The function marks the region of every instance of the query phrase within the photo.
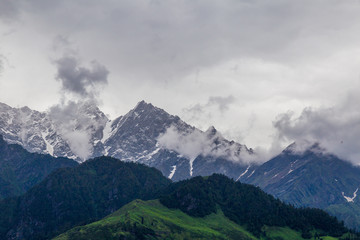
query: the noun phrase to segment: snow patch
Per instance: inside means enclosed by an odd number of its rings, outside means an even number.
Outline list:
[[[251,177],[255,172],[255,170],[252,171],[252,172],[247,178]]]
[[[46,145],[46,151],[52,156],[54,156],[54,149],[52,145],[48,142],[46,138],[46,134],[43,132],[41,132],[42,137]]]
[[[190,160],[189,158],[190,168],[190,176],[194,175],[193,174],[193,163],[195,159],[196,158],[191,158]]]
[[[108,121],[105,126],[103,132],[103,136],[101,140],[102,143],[104,144],[107,139],[111,136],[112,128],[111,129],[112,121]]]
[[[161,148],[159,147],[154,150],[154,151],[147,155],[147,159],[150,159],[151,157],[159,152]]]
[[[243,176],[247,173],[250,167],[250,164],[247,168],[236,180],[237,181]]]
[[[173,168],[171,172],[168,177],[169,179],[173,179],[172,178],[174,175],[176,171],[176,167],[178,166],[174,165],[171,167]]]
[[[146,160],[150,160],[154,155],[158,153],[161,149],[160,147],[157,147],[155,150],[148,154],[146,154],[147,152],[147,150],[146,150],[141,153],[143,154],[139,156],[137,160],[141,160],[145,159]]]
[[[278,173],[276,174],[271,178],[274,178],[278,176],[280,174]]]
[[[354,199],[357,197],[358,187],[354,193],[353,192],[353,197],[352,198],[350,197],[345,196],[344,193],[345,192],[342,192],[342,196],[346,199],[347,202],[354,202]]]
[[[285,183],[289,183],[293,181],[294,181],[294,179],[291,179]]]
[[[283,178],[285,177],[295,170],[291,169],[285,174],[285,175],[280,178]]]
[[[13,116],[10,116],[9,120],[8,118],[7,121],[8,125],[11,125],[13,122]]]

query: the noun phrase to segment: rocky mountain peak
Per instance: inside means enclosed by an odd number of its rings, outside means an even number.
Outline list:
[[[207,135],[211,137],[216,135],[218,132],[214,126],[210,126],[205,132]]]
[[[227,140],[212,126],[204,133],[181,120],[178,116],[169,114],[164,110],[144,101],[140,101],[133,109],[126,114],[110,121],[102,111],[92,102],[71,102],[64,106],[55,106],[48,112],[39,112],[24,108],[12,108],[5,105],[0,105],[0,134],[3,134],[6,142],[19,144],[29,151],[49,154],[53,156],[62,156],[74,159],[80,162],[92,157],[103,156],[111,156],[126,161],[134,161],[158,168],[165,175],[174,180],[186,179],[192,175],[206,175],[216,172],[233,177],[238,177],[238,172],[244,171],[243,166],[236,163],[241,161],[242,145]],[[196,154],[192,159],[187,152],[180,151],[190,142],[194,144]],[[166,142],[174,143],[178,142],[178,146],[174,148],[170,146],[159,144],[159,137],[166,135]]]
[[[25,106],[19,109],[23,112],[28,113],[32,112],[32,111],[29,107]]]
[[[326,149],[322,147],[319,143],[315,142],[305,141],[296,141],[291,144],[286,148],[283,151],[283,153],[287,154],[296,155],[303,155],[309,153],[320,155],[322,154],[326,154]]]
[[[138,102],[136,106],[134,107],[132,111],[139,113],[144,112],[149,112],[157,110],[162,110],[154,106],[150,103],[148,103],[143,100],[139,102]]]
[[[148,103],[143,100],[142,100],[127,114],[124,116],[129,116],[129,115],[136,118],[145,118],[148,116],[155,117],[159,117],[166,118],[171,117],[171,115],[162,109],[157,107],[156,107],[150,103]]]

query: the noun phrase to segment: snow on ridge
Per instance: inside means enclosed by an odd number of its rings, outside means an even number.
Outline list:
[[[271,178],[276,178],[279,174],[278,172],[277,174],[276,174]]]
[[[150,153],[146,156],[148,160],[154,155],[158,153],[159,152],[161,148],[159,147],[157,147],[154,151]]]
[[[54,149],[52,145],[48,142],[46,138],[47,134],[43,132],[41,132],[42,137],[46,145],[46,151],[52,156],[54,156]]]
[[[290,173],[294,171],[295,170],[291,169],[283,176],[281,177],[283,178],[290,174]]]
[[[247,173],[250,167],[250,164],[245,171],[241,174],[240,175],[236,180],[237,181],[243,176]]]
[[[112,129],[111,124],[112,126],[112,121],[107,121],[103,130],[103,136],[101,140],[102,143],[104,144],[106,140],[110,138],[111,137]]]
[[[173,168],[171,172],[168,177],[169,179],[173,179],[172,178],[174,175],[176,171],[176,167],[178,166],[174,165],[171,167]]]
[[[252,171],[252,172],[247,178],[251,177],[255,172],[255,170]]]
[[[195,159],[196,158],[191,158],[190,160],[189,158],[190,168],[190,176],[194,175],[193,174],[193,163]]]
[[[354,199],[357,197],[358,187],[353,194],[353,197],[352,198],[350,197],[345,196],[344,193],[345,192],[342,192],[342,196],[346,199],[347,202],[354,202]]]

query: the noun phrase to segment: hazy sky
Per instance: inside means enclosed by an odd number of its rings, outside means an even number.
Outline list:
[[[40,0],[0,0],[0,101],[14,107],[26,106],[38,110],[45,110],[67,99],[95,99],[101,109],[113,118],[126,113],[143,99],[167,111],[204,130],[212,124],[227,137],[254,147],[260,146],[268,148],[277,139],[284,145],[299,138],[323,142],[328,149],[355,162],[360,158],[360,0],[311,0],[307,1],[271,0],[266,1],[248,0],[101,0],[66,0],[62,1]]]

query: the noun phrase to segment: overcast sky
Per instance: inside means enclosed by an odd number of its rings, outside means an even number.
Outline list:
[[[0,101],[14,107],[28,106],[33,109],[44,111],[66,99],[92,99],[112,118],[126,113],[142,99],[177,115],[191,124],[205,131],[212,124],[227,137],[249,146],[269,148],[275,142],[284,145],[299,139],[324,142],[324,146],[343,157],[360,163],[360,0],[311,0],[307,1],[271,0],[266,1],[248,0],[79,0],[52,1],[48,0],[0,0]]]

